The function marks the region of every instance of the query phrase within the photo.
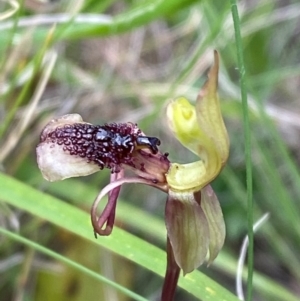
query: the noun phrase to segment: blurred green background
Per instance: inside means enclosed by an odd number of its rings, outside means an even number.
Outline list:
[[[155,0],[118,1],[112,0],[51,1],[26,0],[0,2],[0,281],[0,300],[54,300],[59,301],[74,300],[159,300],[165,266],[165,247],[164,207],[166,195],[144,186],[130,185],[123,187],[117,209],[116,227],[111,237],[94,239],[88,213],[96,194],[109,182],[109,171],[102,171],[91,176],[50,183],[43,179],[36,163],[35,150],[41,130],[53,118],[70,113],[79,113],[85,121],[95,124],[110,122],[136,122],[147,135],[159,137],[162,142],[160,150],[170,153],[171,160],[182,163],[194,161],[194,156],[178,143],[167,128],[165,114],[166,103],[180,95],[194,101],[213,61],[213,49],[219,50],[221,61],[219,88],[222,110],[231,140],[231,150],[228,164],[217,179],[212,183],[222,206],[227,228],[227,235],[225,245],[218,258],[209,268],[205,266],[181,279],[175,300],[181,300],[234,300],[236,269],[242,242],[247,232],[247,212],[243,130],[236,48],[229,1]],[[296,1],[247,0],[238,2],[244,46],[252,137],[254,216],[256,221],[268,211],[271,218],[255,233],[254,266],[254,300],[299,300],[300,262],[300,202],[299,148],[300,140],[300,55],[300,2]],[[119,290],[113,285],[121,285],[129,291]],[[104,283],[102,277],[112,280],[111,284]],[[144,297],[139,299],[132,292]]]

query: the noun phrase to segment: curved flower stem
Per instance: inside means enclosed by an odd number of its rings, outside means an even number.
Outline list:
[[[175,259],[172,247],[168,236],[167,239],[167,266],[164,283],[162,291],[161,300],[162,301],[172,301],[174,297],[180,272],[180,269],[175,260]]]
[[[97,220],[97,224],[96,228],[94,224],[93,223],[94,230],[94,234],[95,238],[97,238],[97,234],[104,236],[110,235],[112,231],[115,218],[116,199],[113,201],[108,202],[105,208],[100,216]],[[119,188],[116,188],[117,193],[119,193],[121,187],[117,187]],[[105,223],[107,224],[103,230],[102,228]]]
[[[96,198],[92,206],[91,211],[91,220],[94,230],[94,234],[97,239],[97,234],[102,235],[108,235],[112,232],[115,216],[115,211],[117,199],[122,185],[126,183],[147,184],[145,185],[153,186],[161,190],[166,191],[166,187],[152,182],[153,181],[142,179],[144,178],[132,177],[124,178],[124,170],[122,170],[118,173],[112,174],[111,179],[111,183],[104,187],[100,192]],[[97,208],[99,204],[102,199],[108,193],[108,202],[103,211],[99,217],[97,215]],[[104,229],[102,228],[106,222],[106,226]]]
[[[111,211],[110,215],[108,217],[106,227],[105,229],[106,231],[105,235],[109,235],[111,232],[112,231],[115,219],[115,215],[117,199],[120,191],[121,190],[121,186],[120,186],[116,188],[109,193],[109,197],[110,202],[109,201],[106,206],[108,208],[111,201],[112,202]],[[98,222],[99,223],[99,227],[102,227],[103,225],[104,224],[100,222],[100,216]]]
[[[122,186],[118,186],[109,191],[108,200],[108,202],[100,216],[97,220],[97,225],[96,229],[93,223],[94,229],[94,233],[96,239],[97,237],[97,233],[100,235],[109,235],[112,231],[114,223],[115,217],[115,211],[117,200],[121,187]],[[110,179],[111,183],[123,178],[124,174],[124,170],[122,170],[118,173],[115,173],[111,174],[111,178]],[[106,226],[103,230],[102,228],[106,222]],[[96,215],[95,216],[97,219]]]

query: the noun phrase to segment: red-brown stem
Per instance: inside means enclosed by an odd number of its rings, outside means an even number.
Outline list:
[[[175,260],[173,250],[168,237],[167,240],[167,266],[164,283],[161,296],[161,301],[173,301],[176,289],[179,276],[180,272],[180,269]]]

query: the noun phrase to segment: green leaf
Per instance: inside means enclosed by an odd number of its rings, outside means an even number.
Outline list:
[[[0,198],[4,201],[14,206],[33,214],[86,239],[116,253],[157,274],[163,276],[165,272],[166,261],[164,252],[158,248],[122,230],[115,227],[111,236],[95,239],[93,235],[93,231],[88,214],[47,194],[41,192],[4,174],[0,173],[0,181],[1,185]],[[237,301],[238,299],[231,293],[205,275],[195,270],[194,272],[185,276],[180,278],[179,286],[202,300],[220,300]]]
[[[49,249],[38,244],[17,234],[11,232],[5,229],[0,227],[0,233],[1,233],[18,242],[28,246],[33,249],[34,249],[51,257],[86,274],[117,289],[135,300],[142,301],[146,301],[146,299],[140,296],[125,288],[111,280],[89,269],[84,266],[57,253],[50,250]]]

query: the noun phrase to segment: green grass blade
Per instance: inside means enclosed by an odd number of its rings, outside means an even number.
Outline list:
[[[96,24],[88,23],[76,23],[76,18],[74,15],[68,23],[57,25],[58,39],[79,39],[100,36],[106,36],[120,34],[137,28],[145,25],[161,17],[171,16],[180,10],[196,2],[196,0],[147,0],[134,5],[125,11],[116,16],[98,23]],[[34,41],[41,41],[47,33],[48,28],[38,27],[33,35]],[[3,45],[11,38],[8,28],[7,32],[3,31],[0,40]]]
[[[57,260],[90,276],[91,277],[111,286],[126,295],[130,297],[134,300],[141,301],[148,301],[144,297],[138,295],[126,288],[93,271],[80,264],[49,249],[44,247],[43,246],[21,236],[15,233],[13,233],[5,229],[0,227],[0,232],[10,238],[33,249],[46,255]]]
[[[119,198],[116,218],[123,224],[131,228],[136,229],[142,233],[144,237],[152,237],[160,242],[164,242],[166,237],[166,230],[163,220],[153,216],[144,210],[136,207]],[[98,192],[98,189],[77,179],[70,179],[67,181],[63,181],[52,183],[48,186],[47,191],[63,199],[69,200],[81,206],[85,203],[94,199]],[[287,301],[297,301],[298,299],[284,287],[271,279],[261,274],[255,272],[253,281],[254,287],[258,293],[267,295],[270,298],[278,298]],[[280,247],[278,254],[286,254],[282,260],[286,257],[293,259],[294,257],[292,252],[286,245],[280,236],[273,230],[271,225],[267,224],[262,229],[263,234],[274,249]],[[222,251],[218,256],[212,267],[223,271],[224,273],[229,274],[234,278],[236,274],[237,259],[225,251]],[[223,172],[226,180],[231,182],[227,184],[232,192],[237,193],[237,199],[243,200],[246,199],[246,192],[241,186],[240,179],[228,166]],[[256,208],[256,216],[261,216],[263,213]],[[291,269],[293,264],[297,266],[297,260],[291,260]],[[246,270],[243,274],[243,280],[247,279]],[[134,216],[134,219],[127,216],[130,211],[130,216]],[[269,238],[276,237],[275,242]],[[273,245],[276,241],[280,245]],[[68,189],[71,185],[72,190]],[[245,203],[241,202],[246,207]]]
[[[251,145],[251,134],[249,117],[248,108],[247,91],[246,84],[246,72],[244,63],[243,48],[240,26],[240,21],[237,7],[236,0],[230,0],[231,4],[232,16],[234,25],[238,64],[240,76],[241,97],[243,112],[243,125],[245,140],[245,150],[246,172],[247,194],[247,203],[248,234],[249,243],[248,248],[248,268],[247,291],[247,300],[252,301],[253,263],[254,236],[253,229],[253,205],[252,168]]]
[[[31,76],[23,87],[11,109],[7,111],[7,113],[2,124],[0,124],[0,137],[1,139],[10,125],[17,111],[21,105],[25,101],[28,96],[33,85],[34,80],[36,75],[41,67],[42,61],[45,54],[48,48],[51,43],[53,33],[53,29],[49,29],[51,30],[47,30],[44,41],[40,49],[35,56],[32,62],[33,70]],[[15,91],[11,91],[9,92],[13,92]]]
[[[1,184],[0,197],[3,201],[48,221],[75,234],[80,236],[116,253],[157,274],[163,276],[165,272],[165,264],[166,256],[164,252],[158,248],[116,227],[111,235],[107,237],[94,238],[89,216],[87,213],[57,199],[51,196],[36,190],[6,175],[0,173],[0,180]],[[213,300],[220,300],[235,301],[239,300],[235,296],[220,285],[198,271],[194,272],[179,280],[179,286],[204,301]]]
[[[299,297],[294,295],[287,289],[281,285],[277,283],[272,279],[264,276],[260,273],[254,272],[253,284],[257,291],[264,296],[267,296],[269,301],[270,300],[299,301]],[[232,256],[222,251],[218,256],[214,264],[217,268],[227,272],[233,275],[236,273],[236,268],[237,264],[236,259]],[[247,278],[247,271],[245,268],[243,271],[243,278],[246,282]]]

